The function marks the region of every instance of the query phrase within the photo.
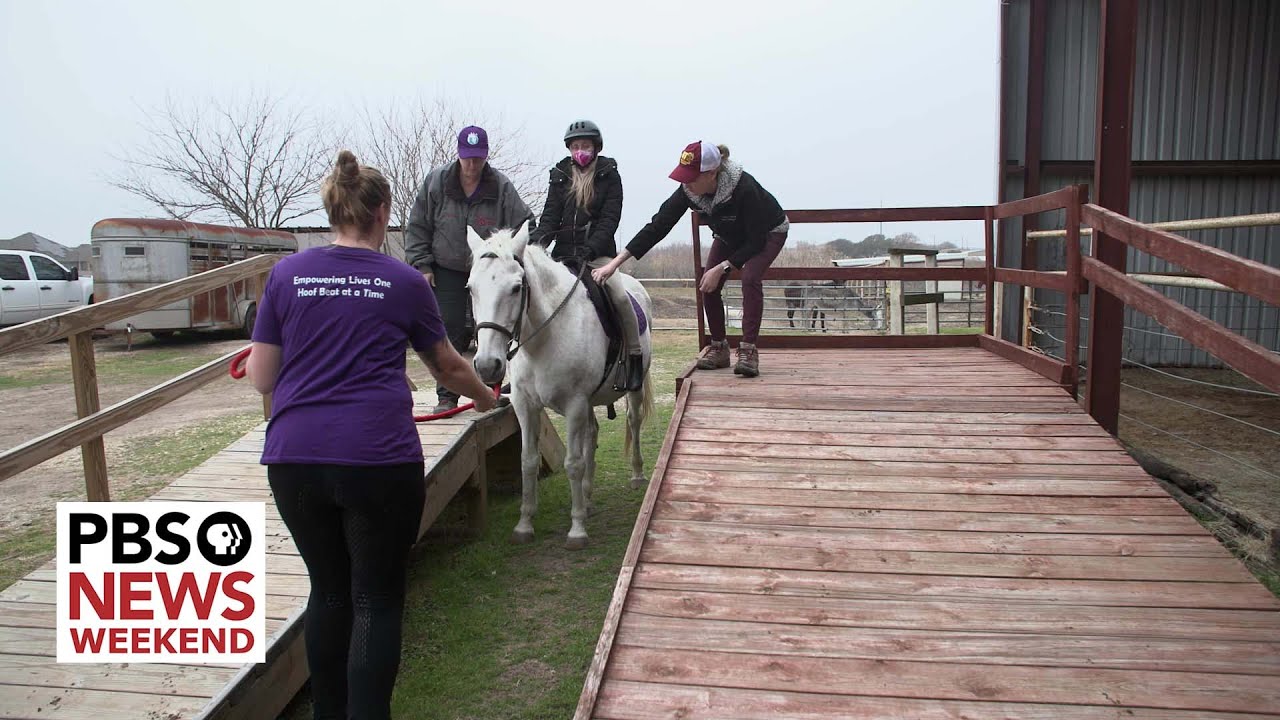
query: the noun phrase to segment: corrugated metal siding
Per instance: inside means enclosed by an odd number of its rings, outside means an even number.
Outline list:
[[[1042,142],[1042,158],[1047,161],[1091,159],[1093,155],[1093,139],[1096,121],[1096,96],[1100,8],[1098,0],[1051,0],[1048,4],[1045,67],[1045,103]],[[1020,104],[1026,104],[1025,84],[1021,88]],[[1019,41],[1024,45],[1027,41],[1028,28]]]
[[[1280,178],[1241,177],[1233,178],[1148,178],[1136,178],[1131,196],[1131,214],[1137,219],[1154,221],[1192,217],[1209,217],[1245,214],[1280,209]],[[1280,350],[1280,310],[1241,294],[1180,288],[1158,288],[1167,296],[1272,350]],[[1129,311],[1126,325],[1133,329],[1126,333],[1127,357],[1146,364],[1221,366],[1219,362],[1184,341],[1152,333],[1167,331],[1151,319]],[[1280,226],[1264,228],[1245,228],[1184,232],[1180,235],[1274,267],[1280,267]],[[1133,272],[1178,272],[1182,269],[1158,258],[1131,250],[1128,256],[1128,267]]]
[[[1004,28],[1007,57],[1002,69],[1007,96],[1005,116],[1002,121],[1003,125],[1006,158],[1022,165],[1024,158],[1027,101],[1028,47],[1027,41],[1030,13],[1030,2],[1014,2],[1009,4]]]
[[[1270,159],[1280,156],[1280,140],[1277,123],[1280,107],[1280,5],[1272,0],[1222,0],[1214,3],[1197,0],[1148,0],[1143,6],[1139,29],[1135,92],[1134,159],[1145,160],[1209,160]]]
[[[1134,160],[1271,160],[1280,158],[1280,3],[1267,0],[1147,0],[1141,8],[1135,76]],[[1049,4],[1043,158],[1047,160],[1087,160],[1092,158],[1097,72],[1098,0],[1056,0]],[[1129,215],[1147,221],[1223,216],[1280,210],[1280,179],[1264,177],[1136,177],[1133,182]],[[1280,350],[1280,310],[1234,293],[1163,288],[1165,294],[1271,349]],[[1149,365],[1221,365],[1216,359],[1167,334],[1167,330],[1139,313],[1126,311],[1126,357]],[[1280,266],[1280,227],[1192,232],[1190,238],[1273,266]],[[1022,80],[1009,86],[1009,104],[1025,119],[1026,67],[1005,69]],[[1030,3],[1022,1],[1012,7],[1021,23],[1010,23],[1010,42],[1026,46]],[[1130,250],[1129,269],[1134,272],[1164,272],[1176,270],[1163,261]],[[1062,241],[1041,241],[1040,268],[1063,268]],[[1012,224],[1001,232],[1010,265],[1018,259],[1017,226]],[[1041,182],[1045,192],[1073,183],[1088,183],[1092,178],[1045,178]],[[1039,316],[1037,322],[1054,335],[1063,338],[1060,316]],[[1005,199],[1020,197],[1022,184],[1007,182]],[[1037,297],[1038,304],[1062,303],[1046,293]],[[1015,320],[1006,313],[1005,333],[1011,333]],[[1043,227],[1061,227],[1061,223],[1045,217]],[[1026,62],[1025,50],[1010,57]]]

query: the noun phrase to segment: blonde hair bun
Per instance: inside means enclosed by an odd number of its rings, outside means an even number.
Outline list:
[[[365,232],[372,227],[375,212],[382,206],[391,203],[391,192],[389,183],[378,169],[361,165],[352,151],[344,149],[338,153],[334,168],[321,185],[321,197],[332,227],[351,227]]]

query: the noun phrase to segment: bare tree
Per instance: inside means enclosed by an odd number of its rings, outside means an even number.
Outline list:
[[[151,202],[175,219],[210,219],[259,228],[277,228],[320,209],[319,184],[331,168],[335,146],[326,127],[311,122],[303,111],[285,107],[279,100],[255,93],[242,101],[212,101],[202,105],[184,105],[168,98],[164,107],[151,111],[143,125],[149,139],[121,160],[128,165],[125,172],[107,180],[116,187]]]
[[[393,202],[391,224],[403,226],[407,222],[421,184],[429,171],[457,159],[457,134],[466,125],[479,125],[487,130],[490,142],[489,163],[510,178],[522,197],[536,213],[540,212],[546,190],[545,171],[550,164],[534,158],[528,151],[523,127],[507,128],[500,117],[450,98],[440,98],[430,101],[420,97],[405,104],[396,103],[381,109],[365,108],[361,128],[363,137],[358,142],[362,161],[381,170],[392,185]]]

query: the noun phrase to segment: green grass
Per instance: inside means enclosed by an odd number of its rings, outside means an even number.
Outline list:
[[[46,369],[11,371],[5,374],[0,374],[0,390],[17,389],[62,383],[71,383],[69,367],[60,370]]]
[[[185,347],[161,348],[153,345],[142,348],[135,348],[132,352],[100,353],[97,358],[97,371],[101,381],[125,383],[145,381],[154,384],[166,381],[219,357],[223,352],[201,344]]]
[[[215,419],[169,432],[158,437],[150,436],[144,441],[136,441],[128,451],[128,467],[122,468],[123,472],[137,475],[170,478],[176,478],[208,459],[244,435],[263,420],[261,413],[250,412]]]
[[[395,716],[422,718],[564,718],[572,715],[644,491],[629,489],[627,463],[622,459],[622,418],[605,426],[597,454],[596,514],[587,521],[592,543],[578,553],[563,548],[570,507],[567,481],[562,471],[541,482],[536,520],[537,541],[527,546],[512,546],[506,541],[519,516],[519,499],[516,495],[491,496],[489,524],[483,538],[452,547],[428,547],[412,574],[406,618],[403,663],[395,697]],[[650,469],[672,409],[667,405],[659,409],[644,434],[644,452]]]
[[[1280,598],[1280,574],[1269,571],[1255,571],[1254,574],[1267,589],[1278,598]]]
[[[135,344],[131,351],[99,342],[96,347],[95,359],[99,385],[146,383],[154,385],[166,381],[214,359],[224,353],[204,343],[170,346],[152,342]],[[70,360],[63,345],[65,362],[26,368],[20,367],[6,367],[0,378],[0,390],[16,389],[59,384],[71,384]]]
[[[29,526],[10,533],[0,541],[0,589],[6,588],[54,556],[56,545],[56,535],[53,523],[53,516],[51,512],[48,517],[36,518]]]
[[[117,485],[124,480],[131,481],[127,489],[113,490],[112,500],[128,501],[144,499],[172,480],[203,462],[242,436],[262,420],[260,414],[248,413],[216,419],[161,435],[131,440],[122,455],[129,460],[110,464],[109,473]],[[61,497],[51,497],[47,511],[32,519],[28,526],[0,538],[0,589],[6,588],[51,558],[56,548],[55,503],[60,500],[83,499],[83,491]]]
[[[598,511],[587,520],[590,545],[583,551],[568,551],[562,546],[569,527],[570,500],[566,476],[562,469],[541,482],[534,544],[514,546],[507,539],[519,516],[518,487],[513,483],[490,493],[488,527],[481,537],[463,541],[427,540],[411,570],[405,621],[402,663],[393,702],[393,716],[426,720],[438,718],[560,720],[573,714],[645,489],[631,490],[629,467],[621,449],[626,423],[620,406],[618,420],[607,421],[599,408],[601,431],[594,498]],[[650,475],[671,415],[674,378],[693,358],[697,349],[694,333],[657,333],[652,373],[655,395],[661,399],[642,436],[646,475]],[[305,691],[283,717],[294,720],[311,717]],[[563,439],[563,421],[557,416],[554,421]]]

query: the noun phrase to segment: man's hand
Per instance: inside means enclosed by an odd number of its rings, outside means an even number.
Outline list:
[[[423,276],[431,287],[435,287],[434,278],[434,273],[427,271],[422,271]]]

